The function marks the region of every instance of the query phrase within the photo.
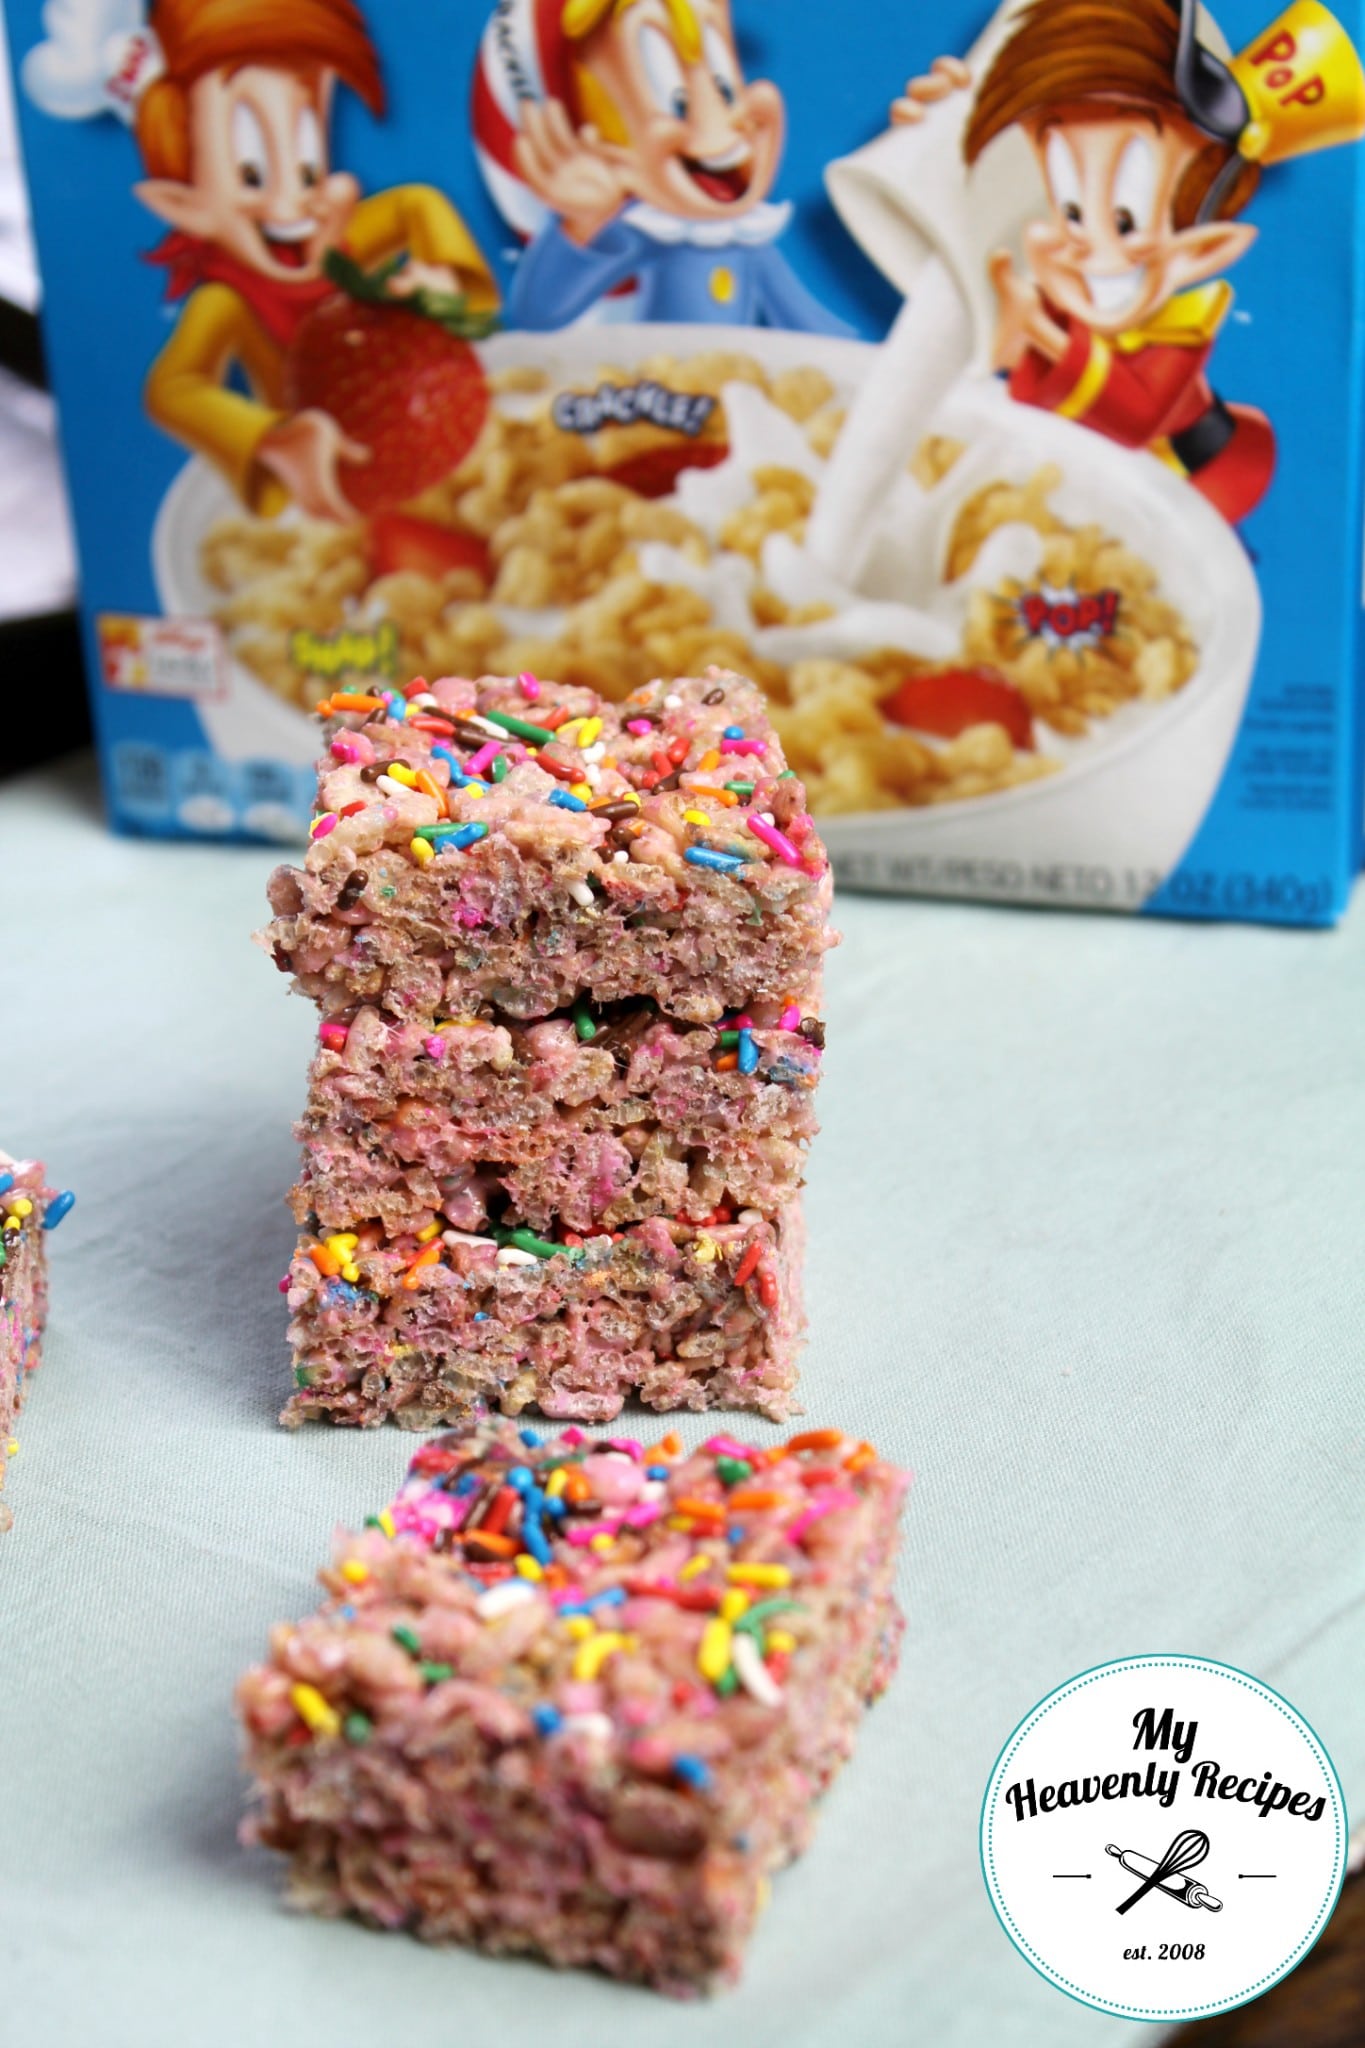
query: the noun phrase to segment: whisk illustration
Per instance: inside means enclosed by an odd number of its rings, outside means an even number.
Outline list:
[[[1212,1896],[1201,1882],[1183,1875],[1205,1860],[1210,1848],[1209,1838],[1201,1830],[1186,1829],[1177,1834],[1162,1857],[1155,1861],[1140,1852],[1122,1849],[1113,1844],[1106,1844],[1106,1853],[1116,1858],[1123,1867],[1144,1880],[1115,1910],[1125,1914],[1155,1887],[1190,1908],[1202,1907],[1213,1912],[1222,1911],[1222,1901]]]

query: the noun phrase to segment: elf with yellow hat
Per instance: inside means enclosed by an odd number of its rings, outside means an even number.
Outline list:
[[[1021,128],[1033,149],[1049,195],[1049,215],[1026,229],[1022,273],[1003,250],[990,263],[998,304],[995,357],[1015,398],[1080,421],[1126,446],[1150,448],[1177,467],[1232,522],[1259,504],[1273,473],[1276,443],[1268,419],[1256,408],[1224,403],[1209,385],[1205,367],[1233,297],[1221,274],[1251,247],[1257,230],[1239,217],[1256,190],[1262,168],[1365,135],[1365,70],[1345,29],[1319,0],[1296,0],[1242,50],[1225,58],[1201,37],[1192,0],[1033,0],[979,82],[962,141],[969,166],[1007,129]],[[928,104],[970,81],[956,60],[942,60],[927,77],[912,81],[892,117],[915,120]]]

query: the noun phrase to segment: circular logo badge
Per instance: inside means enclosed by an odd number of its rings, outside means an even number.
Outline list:
[[[1073,1678],[1038,1704],[1006,1742],[987,1787],[980,1824],[983,1871],[996,1913],[1021,1955],[1061,1991],[1099,2010],[1139,2020],[1174,2022],[1217,2014],[1259,1995],[1294,1968],[1324,1930],[1343,1880],[1347,1849],[1346,1810],[1333,1764],[1313,1731],[1292,1706],[1267,1686],[1234,1668],[1198,1658],[1147,1655],[1107,1664]]]

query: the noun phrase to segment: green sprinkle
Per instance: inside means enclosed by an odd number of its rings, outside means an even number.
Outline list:
[[[726,791],[747,797],[753,794],[755,787],[755,782],[743,780],[735,780],[724,783],[723,787]]]
[[[372,1514],[364,1517],[363,1526],[370,1528],[377,1528],[382,1529],[382,1524],[379,1516]]]
[[[295,1366],[294,1373],[296,1388],[303,1389],[311,1383],[308,1369],[301,1366]]]
[[[780,780],[794,778],[795,771],[789,768],[783,770],[777,779]]]
[[[494,783],[501,783],[509,773],[511,764],[507,756],[500,754],[491,763],[490,772]]]
[[[800,1606],[804,1604],[792,1598],[776,1597],[754,1604],[733,1623],[734,1628],[758,1635],[768,1621],[777,1614]]]
[[[722,1048],[735,1048],[739,1042],[740,1034],[737,1029],[722,1031],[719,1035],[719,1043]]]
[[[527,1228],[509,1229],[498,1227],[491,1232],[500,1247],[514,1248],[544,1259],[560,1255],[565,1255],[576,1261],[583,1257],[581,1249],[555,1243],[540,1237]]]
[[[731,1695],[737,1690],[739,1683],[738,1676],[732,1663],[715,1683],[715,1690],[722,1697],[727,1697]]]
[[[359,1711],[353,1711],[345,1717],[343,1725],[344,1736],[348,1742],[358,1746],[368,1742],[373,1730],[373,1723],[369,1716]]]
[[[752,1466],[746,1461],[726,1456],[719,1456],[716,1462],[716,1475],[724,1487],[729,1488],[749,1479],[752,1475]]]
[[[393,898],[396,894],[396,888],[392,886],[383,886],[380,892],[382,897],[389,899]]]
[[[598,1028],[593,1020],[586,999],[580,999],[573,1005],[572,1014],[577,1035],[580,1041],[589,1042],[596,1037]]]
[[[434,1685],[453,1677],[453,1668],[449,1663],[435,1662],[424,1662],[419,1667],[422,1678],[429,1685]]]
[[[418,826],[413,830],[413,836],[431,841],[439,841],[462,829],[460,821],[456,820]]]
[[[516,737],[542,745],[550,743],[555,734],[548,728],[534,724],[509,714],[497,711],[488,711],[480,714],[484,719]]]
[[[391,1630],[392,1638],[415,1658],[420,1655],[421,1647],[420,1640],[415,1630],[404,1624],[397,1624]]]

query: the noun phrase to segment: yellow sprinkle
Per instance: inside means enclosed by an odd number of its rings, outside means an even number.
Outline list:
[[[571,1639],[577,1641],[583,1641],[595,1634],[595,1625],[588,1616],[569,1616],[565,1623],[566,1632]]]
[[[4,1229],[10,1231],[17,1231],[21,1229],[22,1225],[20,1219],[12,1215],[6,1217],[4,1225]]]
[[[786,1630],[772,1629],[766,1634],[764,1647],[767,1652],[790,1654],[796,1647],[796,1638]]]
[[[465,785],[461,793],[471,798],[482,799],[487,793],[486,789],[473,782],[465,783]]]
[[[710,816],[696,809],[686,809],[683,814],[684,820],[698,826],[709,827],[711,823]]]
[[[410,768],[400,763],[389,763],[384,771],[391,779],[407,787],[416,787],[416,773]]]
[[[441,1223],[434,1221],[420,1230],[416,1234],[418,1242],[427,1243],[440,1235],[441,1231]]]
[[[435,858],[435,852],[430,842],[423,839],[414,838],[410,843],[409,851],[420,866],[425,867]]]
[[[514,1568],[518,1576],[528,1581],[537,1582],[541,1581],[544,1575],[542,1566],[530,1553],[522,1552],[517,1555],[514,1561]]]
[[[549,1476],[544,1489],[547,1498],[558,1498],[562,1493],[567,1482],[567,1469],[561,1466],[554,1469]]]
[[[737,1563],[727,1566],[727,1577],[732,1583],[768,1588],[780,1588],[788,1586],[793,1578],[790,1568],[784,1565],[756,1563]]]
[[[299,1716],[314,1733],[330,1736],[338,1735],[341,1727],[340,1717],[321,1693],[314,1687],[305,1683],[295,1683],[290,1690],[291,1702]]]
[[[749,1595],[740,1588],[733,1588],[723,1594],[719,1611],[723,1620],[734,1624],[747,1610],[750,1603]]]
[[[714,1262],[718,1255],[718,1246],[714,1240],[706,1236],[702,1236],[697,1241],[694,1247],[694,1256],[698,1263],[707,1264]]]
[[[713,1559],[707,1553],[698,1553],[689,1559],[679,1570],[677,1575],[680,1581],[687,1581],[704,1571],[713,1563]]]
[[[592,745],[602,731],[603,721],[599,716],[592,716],[582,722],[578,735],[578,747],[583,750]]]
[[[348,1559],[340,1566],[340,1575],[350,1584],[358,1586],[365,1583],[370,1576],[368,1566],[356,1559]]]
[[[670,1531],[679,1532],[689,1532],[693,1526],[690,1516],[674,1514],[667,1518],[666,1526]]]
[[[719,1616],[708,1619],[704,1628],[698,1653],[697,1665],[700,1675],[713,1685],[723,1677],[730,1664],[732,1631],[730,1622]]]
[[[11,1205],[13,1213],[22,1218],[26,1218],[33,1212],[33,1204],[31,1200],[23,1195],[14,1198]]]
[[[591,801],[594,793],[590,785],[584,781],[579,783],[570,785],[570,793],[578,797],[586,803]]]
[[[347,1232],[329,1234],[324,1241],[328,1248],[342,1254],[354,1250],[359,1243],[358,1234]]]
[[[772,1894],[772,1887],[770,1878],[765,1877],[760,1880],[756,1895],[756,1911],[760,1914],[766,1910],[770,1902]]]
[[[596,1679],[605,1661],[617,1651],[627,1646],[628,1638],[619,1632],[604,1631],[580,1643],[573,1660],[573,1678],[579,1682],[591,1682]]]
[[[580,730],[585,722],[585,715],[579,715],[565,721],[556,730],[556,738],[561,741]]]
[[[392,1541],[395,1534],[395,1525],[389,1509],[385,1508],[376,1519],[383,1533]]]
[[[615,1541],[614,1536],[607,1532],[600,1532],[589,1539],[588,1547],[599,1555],[607,1552],[612,1548]]]
[[[20,1447],[17,1439],[11,1438],[8,1442],[6,1448],[6,1456],[11,1458],[17,1455]]]

